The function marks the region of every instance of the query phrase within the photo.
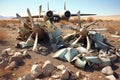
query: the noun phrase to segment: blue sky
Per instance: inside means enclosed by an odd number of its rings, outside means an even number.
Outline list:
[[[56,10],[58,12],[63,10],[64,8],[64,2],[66,1],[66,5],[67,9],[71,11],[71,13],[77,13],[78,9],[79,11],[80,9],[81,13],[93,13],[99,15],[120,15],[120,0],[4,0],[0,0],[0,15],[7,16],[16,16],[16,13],[18,13],[22,16],[27,16],[27,11],[26,13],[27,8],[29,8],[32,14],[32,15],[36,15],[40,12],[38,12],[39,5],[43,4],[41,5],[43,5],[43,10],[47,10],[47,3],[49,2],[50,9],[52,10]]]

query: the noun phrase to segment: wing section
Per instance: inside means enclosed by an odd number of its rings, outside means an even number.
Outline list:
[[[90,16],[95,15],[97,14],[80,14],[80,16]],[[71,16],[77,16],[77,14],[71,14]]]

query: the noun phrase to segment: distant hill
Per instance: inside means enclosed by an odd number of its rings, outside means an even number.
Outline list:
[[[8,17],[0,15],[0,20],[4,20],[5,18],[5,20],[8,19],[12,19],[14,17]]]

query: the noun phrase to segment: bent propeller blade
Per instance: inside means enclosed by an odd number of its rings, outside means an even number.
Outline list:
[[[27,8],[27,12],[29,16],[30,22],[31,20],[32,28],[33,26],[33,22],[30,10],[28,9],[30,8]]]

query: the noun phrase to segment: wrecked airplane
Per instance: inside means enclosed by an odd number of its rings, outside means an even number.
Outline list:
[[[41,44],[40,41],[43,42],[43,41],[49,43],[54,43],[55,45],[53,46],[56,50],[52,57],[54,58],[58,58],[61,60],[69,62],[76,66],[76,67],[81,68],[85,68],[86,64],[87,64],[90,66],[96,64],[94,65],[106,66],[110,66],[117,58],[119,54],[120,56],[120,52],[116,51],[114,51],[110,45],[106,44],[104,36],[96,31],[97,30],[90,30],[87,28],[96,23],[97,22],[94,22],[89,25],[85,26],[81,26],[80,19],[80,10],[78,13],[78,21],[79,23],[76,29],[72,29],[74,30],[74,33],[66,35],[63,36],[61,30],[56,26],[48,20],[49,21],[43,22],[33,22],[30,11],[31,10],[27,9],[27,12],[29,16],[30,22],[30,23],[25,21],[19,14],[16,14],[18,19],[21,21],[22,25],[23,26],[19,28],[19,38],[25,41],[17,44],[18,49],[19,48],[22,48],[33,47],[32,49],[33,51],[37,51],[38,50],[37,47],[38,44]]]

